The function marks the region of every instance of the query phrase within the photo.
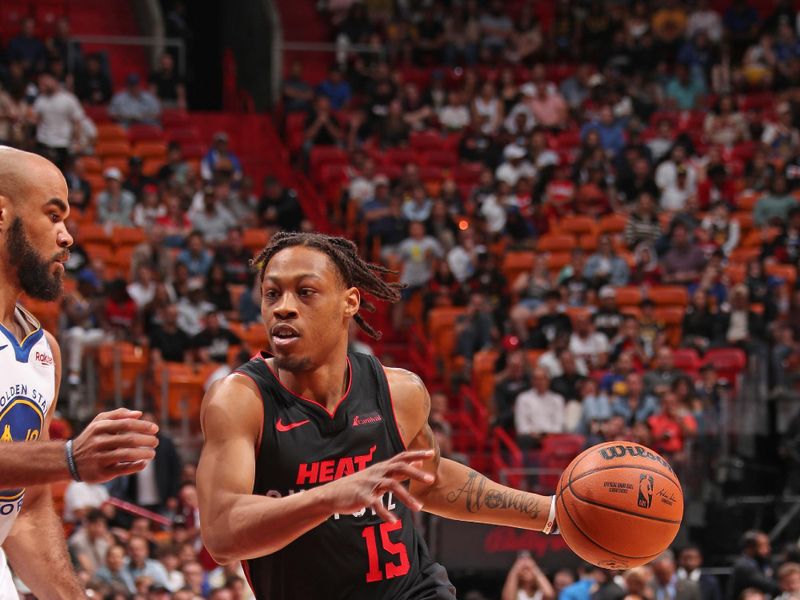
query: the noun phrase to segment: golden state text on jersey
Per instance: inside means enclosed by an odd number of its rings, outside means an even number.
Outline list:
[[[31,331],[21,342],[0,323],[0,453],[5,443],[38,440],[42,434],[47,413],[54,399],[55,389],[55,367],[52,351],[42,330],[35,318],[18,306],[15,317]],[[0,545],[4,541],[11,529],[18,513],[23,507],[25,489],[0,490]]]

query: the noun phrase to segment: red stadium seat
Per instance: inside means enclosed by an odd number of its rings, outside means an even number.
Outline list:
[[[675,367],[686,372],[691,375],[696,375],[701,367],[702,363],[698,354],[697,351],[691,348],[677,348],[673,350],[673,359]]]
[[[507,281],[511,282],[515,281],[520,274],[524,272],[528,272],[532,269],[535,259],[535,253],[527,251],[512,251],[504,254],[501,269]]]
[[[138,124],[133,124],[128,129],[128,138],[132,144],[136,144],[137,142],[149,140],[162,140],[164,137],[164,131],[159,127],[154,125]]]
[[[410,134],[409,141],[410,147],[416,151],[425,152],[433,150],[445,150],[445,138],[436,132],[424,131],[422,132],[414,132]]]
[[[175,129],[189,126],[191,120],[185,110],[166,108],[162,110],[160,119],[162,126],[166,129]]]
[[[458,158],[456,154],[447,151],[437,150],[431,150],[425,152],[422,156],[421,160],[424,165],[429,166],[433,166],[450,169],[454,168],[457,164]]]
[[[681,286],[665,286],[653,286],[648,293],[648,298],[653,301],[656,305],[668,305],[685,307],[688,303],[688,292],[686,288]]]
[[[597,221],[591,217],[583,216],[567,216],[560,220],[557,224],[558,231],[561,233],[569,233],[575,235],[595,234],[597,231]]]
[[[738,348],[712,348],[707,351],[703,362],[714,366],[717,371],[730,377],[733,378],[744,370],[747,364],[747,358],[745,352]]]
[[[407,164],[412,163],[419,163],[421,154],[409,148],[393,148],[386,150],[383,154],[384,160],[388,163],[403,167]]]
[[[642,300],[642,290],[638,287],[631,286],[629,287],[622,287],[616,288],[616,299],[617,305],[621,307],[626,306],[637,306],[641,304]]]
[[[201,143],[201,137],[199,132],[196,128],[188,127],[186,128],[181,128],[169,130],[165,135],[168,140],[177,142],[183,145],[186,144],[197,144]]]
[[[567,234],[546,234],[537,240],[536,247],[538,251],[555,252],[568,252],[575,248],[577,244],[574,236]]]

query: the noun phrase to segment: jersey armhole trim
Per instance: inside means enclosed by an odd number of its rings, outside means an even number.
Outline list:
[[[261,425],[255,447],[255,457],[257,461],[260,452],[263,438],[264,427],[266,420],[266,407],[263,398],[261,398],[262,410],[262,416]],[[238,369],[233,372],[247,377],[258,387],[258,383],[252,375],[243,370]],[[254,488],[256,482],[254,478]],[[261,397],[260,392],[258,397]]]
[[[392,393],[391,387],[389,384],[385,371],[381,368],[383,375],[386,380],[386,384],[388,391],[388,395],[394,423],[397,434],[404,451],[407,450],[407,446],[406,442],[403,437],[402,432],[400,428],[396,413],[395,405]]]
[[[386,372],[383,365],[377,358],[370,356],[369,359],[378,379],[379,387],[385,386],[387,393],[387,398],[389,402],[389,407],[391,411],[394,424],[394,428],[387,428],[387,432],[391,435],[396,434],[397,441],[402,452],[408,449],[400,429],[396,414],[395,405],[391,389]]]

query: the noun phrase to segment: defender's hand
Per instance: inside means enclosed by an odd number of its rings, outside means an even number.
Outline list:
[[[77,470],[82,480],[91,483],[101,483],[122,475],[131,474],[142,470],[155,455],[155,447],[159,444],[156,435],[158,428],[155,424],[140,420],[141,412],[121,408],[110,412],[100,413],[73,442],[73,454]]]
[[[323,493],[326,504],[331,512],[341,514],[354,513],[364,508],[371,508],[383,519],[393,523],[398,519],[382,504],[381,499],[386,492],[390,492],[412,510],[420,510],[422,505],[400,482],[411,479],[429,484],[434,481],[434,477],[420,468],[422,461],[433,458],[434,454],[433,450],[403,452],[388,460],[378,463],[352,475],[347,476],[318,488]]]

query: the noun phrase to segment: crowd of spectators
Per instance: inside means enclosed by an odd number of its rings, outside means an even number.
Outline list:
[[[700,548],[693,545],[685,545],[665,552],[646,565],[623,571],[610,571],[584,563],[575,570],[562,566],[546,572],[527,551],[521,552],[507,574],[504,584],[498,595],[469,590],[463,597],[469,600],[595,600],[656,600],[667,598],[678,600],[764,600],[771,598],[786,600],[797,598],[800,593],[800,566],[797,548],[787,548],[780,552],[774,552],[765,533],[755,530],[744,533],[740,541],[740,554],[733,559],[730,576],[724,581],[704,570],[704,558]]]
[[[403,305],[392,315],[398,328],[438,307],[461,306],[453,352],[457,378],[470,381],[477,352],[496,352],[494,398],[485,398],[495,422],[511,431],[521,446],[536,449],[548,434],[578,432],[589,444],[610,439],[637,439],[681,463],[693,442],[706,445],[720,432],[720,403],[736,384],[703,357],[718,348],[737,348],[766,359],[774,392],[796,385],[792,369],[800,363],[797,272],[800,243],[800,205],[797,198],[800,125],[798,14],[788,1],[760,13],[746,0],[737,0],[718,13],[706,2],[477,2],[331,2],[324,6],[336,28],[337,60],[319,86],[304,80],[300,62],[293,65],[284,84],[283,108],[289,124],[305,113],[299,157],[318,167],[313,173],[324,192],[335,179],[319,168],[319,147],[336,146],[348,156],[339,199],[331,212],[372,258],[398,267],[406,287]],[[666,284],[687,290],[682,319],[666,323],[656,295]],[[582,215],[592,217],[597,227],[579,232],[570,248],[543,246],[567,232],[561,226]],[[508,278],[504,260],[510,251],[535,251],[531,269]],[[636,288],[644,299],[633,307],[616,302],[618,290]],[[697,351],[692,368],[674,366],[673,352]],[[622,227],[600,228],[621,217]]]
[[[476,353],[495,351],[494,392],[486,401],[494,423],[512,432],[534,465],[537,450],[550,433],[578,432],[587,443],[630,438],[655,448],[680,465],[694,443],[712,450],[720,427],[719,412],[730,385],[710,362],[693,372],[675,367],[675,349],[693,349],[700,358],[720,346],[768,355],[771,385],[777,390],[794,386],[793,371],[800,363],[800,289],[795,287],[800,249],[800,207],[795,195],[800,181],[800,49],[797,14],[787,1],[760,15],[744,0],[717,14],[706,2],[496,2],[329,1],[336,32],[337,63],[318,86],[305,80],[301,63],[292,65],[283,85],[283,112],[303,120],[297,163],[309,165],[317,148],[334,145],[347,153],[346,181],[330,212],[371,258],[398,267],[407,289],[392,319],[395,330],[441,306],[465,307],[456,325],[454,380],[471,380]],[[228,325],[259,320],[259,293],[243,238],[247,228],[302,230],[311,227],[294,192],[268,176],[260,197],[223,131],[218,133],[198,165],[184,158],[180,142],[170,142],[166,161],[157,172],[145,174],[141,157],[131,156],[126,169],[106,168],[99,187],[85,176],[83,159],[93,154],[98,128],[87,116],[86,106],[105,106],[120,126],[158,125],[163,108],[186,108],[185,86],[168,53],[143,83],[142,74],[128,73],[123,88],[115,91],[105,56],[69,48],[69,22],[62,18],[51,35],[40,36],[35,21],[27,18],[0,57],[0,142],[42,153],[60,165],[68,182],[76,243],[67,269],[77,283],[63,299],[61,340],[65,354],[66,394],[80,390],[85,354],[109,341],[127,341],[147,348],[153,373],[165,362],[218,363],[217,378],[240,361],[242,341]],[[65,520],[73,529],[69,548],[94,598],[250,598],[238,565],[212,565],[199,542],[193,466],[184,465],[165,436],[153,468],[110,487],[72,484],[65,497]],[[559,571],[547,579],[527,556],[513,568],[502,597],[581,600],[600,594],[622,598],[704,598],[792,598],[800,586],[796,555],[774,572],[760,535],[747,537],[726,592],[698,572],[699,552],[690,548],[660,558],[652,567],[615,575],[597,570]],[[146,234],[122,274],[86,249],[79,231],[88,224],[141,228]],[[624,214],[625,228],[598,232],[568,250],[538,251],[538,245],[574,215],[597,221]],[[684,286],[690,295],[677,337],[671,335],[648,292],[664,284]],[[412,151],[400,165],[384,159],[410,149],[414,139],[433,132],[439,138],[443,164],[435,172]],[[446,394],[433,395],[431,423],[446,455],[469,462],[451,447]],[[531,268],[508,279],[502,265],[508,251],[537,251]],[[109,498],[131,502],[160,514],[165,524],[127,517]],[[622,288],[641,289],[644,298],[633,318],[617,300]],[[169,14],[169,27],[181,28],[181,10]]]
[[[254,253],[244,245],[244,231],[249,228],[297,230],[310,227],[295,193],[270,175],[263,183],[263,194],[256,195],[252,178],[245,173],[225,131],[217,132],[200,160],[185,159],[180,141],[169,140],[165,159],[158,169],[145,171],[143,158],[132,153],[124,165],[103,167],[100,178],[87,174],[87,161],[96,160],[95,147],[101,140],[89,108],[101,108],[124,129],[144,124],[159,128],[163,109],[186,110],[185,88],[171,55],[164,54],[144,82],[141,73],[127,73],[124,87],[115,91],[105,53],[84,54],[71,39],[68,19],[59,19],[50,35],[43,35],[32,17],[22,20],[20,34],[6,41],[0,53],[0,143],[39,153],[58,164],[68,182],[71,217],[66,224],[75,241],[67,267],[69,285],[60,307],[57,333],[65,357],[63,395],[52,436],[59,437],[96,411],[87,394],[86,359],[97,360],[96,348],[127,341],[149,352],[148,380],[168,361],[210,366],[208,383],[250,358],[250,347],[228,327],[231,322],[252,323],[259,319],[260,294],[249,262]],[[191,453],[180,452],[167,433],[160,433],[156,459],[140,474],[115,480],[106,486],[73,482],[58,496],[67,530],[70,554],[90,597],[112,599],[239,600],[253,598],[239,563],[219,567],[202,548],[194,474]],[[117,230],[141,229],[145,240],[131,250],[129,265],[110,264],[80,233],[98,226],[111,238]],[[138,508],[136,513],[119,507],[123,502]],[[144,418],[157,421],[149,412]]]

